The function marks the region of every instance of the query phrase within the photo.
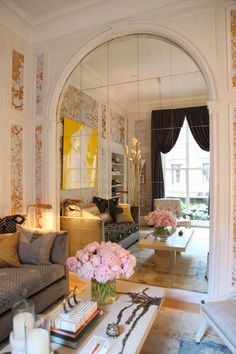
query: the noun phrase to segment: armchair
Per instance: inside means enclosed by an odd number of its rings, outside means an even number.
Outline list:
[[[180,199],[176,198],[162,198],[160,199],[154,199],[154,211],[155,209],[166,210],[170,211],[176,216],[177,220],[177,227],[183,226],[187,227],[191,227],[191,220],[189,219],[185,219],[181,217],[181,203]]]
[[[219,336],[232,352],[232,353],[236,353],[236,338],[235,334],[236,326],[236,287],[234,287],[229,294],[221,298],[216,300],[212,300],[208,302],[202,302],[201,306],[200,319],[200,323],[198,331],[195,338],[196,342],[199,344],[209,324]]]

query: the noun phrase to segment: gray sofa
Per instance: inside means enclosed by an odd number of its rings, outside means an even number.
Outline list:
[[[56,236],[51,252],[50,260],[52,264],[42,265],[23,264],[23,267],[19,268],[9,267],[0,268],[0,342],[9,335],[12,329],[12,317],[11,308],[14,303],[22,299],[31,299],[35,305],[35,312],[39,313],[63,296],[68,295],[69,285],[68,271],[65,263],[68,256],[68,233],[60,231]]]
[[[129,247],[138,240],[139,234],[139,225],[136,223],[120,223],[118,224],[114,222],[109,223],[104,225],[105,241],[109,241],[117,243],[121,245],[122,247],[127,248]]]
[[[131,207],[131,213],[133,218],[135,222],[134,223],[126,222],[118,223],[114,222],[104,223],[104,233],[105,241],[109,241],[114,242],[120,244],[123,248],[128,248],[139,239],[139,208],[137,207]]]

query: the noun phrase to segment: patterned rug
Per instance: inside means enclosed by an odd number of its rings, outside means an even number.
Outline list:
[[[195,336],[198,329],[199,319],[199,314],[162,307],[158,313],[157,317],[140,353],[141,354],[218,354],[225,353],[230,354],[231,352],[222,342],[220,338],[215,334],[213,330],[209,328],[199,345],[195,341]]]
[[[160,259],[152,249],[139,249],[136,242],[129,249],[129,251],[136,256],[137,262],[135,273],[130,279],[132,281],[168,288],[182,289],[190,291],[194,291],[206,293],[208,288],[208,283],[205,277],[207,266],[207,255],[209,247],[209,230],[201,228],[194,228],[194,232],[186,251],[179,254],[177,254],[176,263],[174,266],[170,266],[168,257]],[[140,238],[145,237],[147,233],[151,233],[152,229],[140,231]]]

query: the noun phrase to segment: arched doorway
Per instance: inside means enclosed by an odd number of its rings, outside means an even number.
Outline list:
[[[202,57],[200,61],[200,66],[204,68],[203,72],[207,73],[207,79],[206,77],[209,87],[209,91],[211,95],[211,97],[215,97],[215,88],[213,82],[212,76],[209,70],[209,69],[208,65],[205,65],[206,63],[204,58]],[[195,57],[199,57],[198,56],[197,52],[194,56],[194,52],[196,52],[196,50],[196,48],[193,52],[193,56]],[[212,252],[212,257],[214,257],[214,252]],[[80,57],[82,52],[82,50],[79,55]],[[214,204],[214,200],[212,200],[213,205]],[[58,93],[60,92],[57,92],[57,96],[58,98]],[[65,78],[65,74],[64,72],[64,76]],[[58,202],[57,200],[57,204],[58,206]],[[55,100],[54,103],[55,105]],[[54,111],[55,114],[55,109]],[[53,107],[55,108],[55,106]],[[184,40],[183,41],[184,43]],[[68,70],[67,71],[68,73]],[[62,81],[61,82],[62,84]]]

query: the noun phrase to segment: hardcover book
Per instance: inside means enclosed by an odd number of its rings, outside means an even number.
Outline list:
[[[103,312],[99,309],[97,309],[87,320],[80,328],[76,333],[51,327],[51,341],[60,344],[76,349],[81,338],[95,323]]]

